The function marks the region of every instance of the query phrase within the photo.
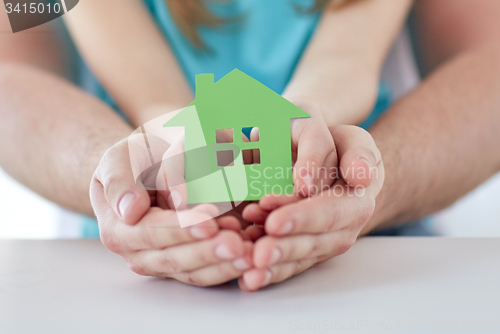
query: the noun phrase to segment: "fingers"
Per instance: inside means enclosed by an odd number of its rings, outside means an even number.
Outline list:
[[[175,274],[171,274],[168,276],[187,284],[199,286],[211,286],[225,283],[241,276],[244,271],[250,269],[252,265],[252,251],[253,247],[251,242],[245,242],[244,244],[245,252],[243,256],[232,261],[223,262],[215,265],[205,267],[194,271]]]
[[[377,168],[381,162],[381,154],[370,134],[360,127],[343,125],[330,128],[331,133],[337,147],[338,155],[340,159],[340,169],[344,180],[352,186],[357,186],[368,187],[372,183],[372,179],[381,176]]]
[[[305,199],[292,204],[283,206],[271,212],[266,221],[265,226],[267,234],[277,236],[306,233],[323,233],[341,229],[349,225],[354,228],[361,227],[372,215],[375,205],[375,196],[360,194],[355,192],[355,189],[346,185],[343,181],[337,181],[334,186],[320,195],[313,198]]]
[[[151,249],[161,249],[173,246],[210,238],[217,234],[219,227],[217,223],[212,219],[212,215],[206,212],[194,210],[196,209],[175,212],[171,210],[164,210],[157,208],[151,208],[149,212],[143,217],[140,223],[133,226],[123,224],[105,225],[100,226],[103,233],[102,239],[106,247],[115,252],[120,253],[128,251],[133,251]],[[201,223],[185,228],[180,227],[180,220],[200,221]],[[117,245],[121,245],[118,249],[114,249],[113,245]]]
[[[261,269],[279,264],[305,259],[318,258],[328,255],[331,257],[345,253],[355,243],[357,234],[347,229],[330,233],[320,234],[305,234],[280,238],[269,237],[269,236],[259,239],[255,245],[254,252],[254,266]]]
[[[325,234],[313,235],[302,235],[279,238],[268,237],[264,237],[258,240],[254,247],[253,263],[256,268],[246,271],[239,280],[240,288],[245,291],[254,291],[267,285],[280,282],[289,278],[315,265],[335,256],[343,254],[354,244],[357,235],[354,230],[346,229],[337,232]]]
[[[237,232],[241,231],[242,227],[240,222],[236,217],[227,215],[229,216],[224,216],[216,219],[219,226],[221,229],[230,230]]]
[[[238,281],[240,288],[244,291],[253,291],[271,284],[280,282],[285,280],[306,270],[317,263],[317,258],[311,258],[287,263],[274,266],[267,269],[253,269],[246,271]]]
[[[331,177],[333,168],[337,166],[337,154],[333,139],[324,121],[314,117],[306,119],[297,119],[292,122],[292,146],[297,148],[297,160],[294,166],[294,184],[296,193],[306,196],[311,196],[320,192],[332,184],[335,179]]]
[[[271,211],[276,209],[282,206],[297,202],[298,201],[304,198],[304,197],[295,194],[293,195],[277,195],[269,194],[271,195],[264,196],[259,202],[259,206],[263,209],[267,211]]]
[[[269,211],[263,210],[260,205],[256,203],[252,203],[252,204],[247,205],[244,209],[242,213],[242,217],[247,221],[262,225],[265,223],[266,219],[269,214]]]
[[[173,247],[169,247],[162,250],[146,250],[135,253],[129,261],[134,265],[141,266],[142,270],[149,275],[158,276],[166,276],[177,273],[191,271],[211,265],[217,264],[222,261],[235,260],[243,256],[245,252],[243,241],[239,235],[232,231],[221,231],[214,239],[200,241],[195,243],[185,244]]]
[[[337,181],[333,187],[321,193],[321,196],[296,203],[301,198],[284,196],[266,196],[259,202],[259,207],[249,206],[244,213],[245,219],[260,223],[266,220],[266,232],[271,235],[281,235],[303,233],[321,233],[338,229],[353,223],[365,222],[373,212],[374,206],[374,199],[383,184],[384,172],[380,154],[371,137],[365,130],[352,126],[338,126],[331,129],[338,146],[338,150],[343,172],[347,180],[351,183],[352,187],[347,186],[343,180]],[[373,186],[361,191],[353,187],[371,185],[372,179],[376,181]],[[371,162],[365,162],[371,158]]]
[[[94,174],[94,180],[102,185],[104,194],[106,200],[113,209],[114,213],[127,224],[131,225],[137,223],[150,207],[150,198],[147,191],[136,184],[132,170],[129,152],[128,140],[125,140],[106,151],[102,158],[99,165]]]
[[[264,226],[256,225],[250,225],[244,231],[248,237],[252,242],[254,242],[259,239],[263,236],[265,235],[265,231],[263,227]]]
[[[279,195],[271,194],[265,196],[260,200],[258,204],[254,203],[250,204],[246,206],[242,213],[243,218],[248,221],[258,224],[263,225],[265,222],[271,211],[288,204],[294,203],[304,198],[295,194],[291,195]]]

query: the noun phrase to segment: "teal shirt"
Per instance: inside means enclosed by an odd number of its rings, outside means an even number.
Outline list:
[[[192,88],[194,88],[195,75],[201,73],[214,73],[216,81],[235,68],[239,69],[263,83],[278,93],[282,93],[315,29],[319,19],[319,13],[313,14],[302,14],[295,9],[290,0],[239,0],[233,1],[228,4],[213,4],[208,8],[221,18],[237,18],[234,23],[230,23],[216,29],[204,28],[199,29],[201,37],[210,51],[203,52],[192,47],[173,22],[165,4],[165,0],[144,0],[169,43]],[[312,1],[295,1],[304,7]]]
[[[211,4],[209,9],[220,17],[237,19],[218,28],[213,29],[200,27],[200,34],[209,51],[204,51],[193,47],[173,22],[164,0],[143,0],[169,44],[193,91],[196,73],[214,73],[216,81],[235,68],[239,69],[258,80],[279,94],[283,92],[295,69],[319,22],[320,13],[306,14],[297,10],[294,4],[301,8],[309,8],[314,1],[308,0],[234,0],[225,4]],[[117,106],[103,88],[86,67],[82,65],[82,86],[118,110]],[[380,87],[378,101],[374,111],[362,126],[369,127],[390,104],[391,96],[389,87],[382,83]],[[95,221],[91,225],[84,224],[84,236],[97,236]]]

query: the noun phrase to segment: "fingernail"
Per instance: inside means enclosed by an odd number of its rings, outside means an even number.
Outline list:
[[[247,261],[245,258],[239,258],[233,261],[233,266],[238,270],[243,271],[249,269],[251,266]]]
[[[172,191],[170,195],[175,208],[178,208],[180,206],[182,199],[182,197],[179,191],[175,190],[173,191]]]
[[[262,285],[260,286],[265,286],[269,284],[271,280],[272,276],[272,275],[271,271],[267,270],[265,274],[265,279]]]
[[[271,258],[269,264],[272,265],[277,263],[281,258],[281,250],[278,248],[274,248],[272,252]]]
[[[135,201],[136,197],[137,196],[133,193],[129,192],[130,193],[126,193],[121,199],[118,206],[119,215],[123,218],[126,213],[131,205]]]
[[[290,233],[292,231],[293,227],[293,222],[289,221],[278,231],[278,234],[282,234],[281,235]]]
[[[195,226],[190,227],[190,233],[193,238],[198,239],[204,239],[211,235],[208,227],[200,227],[195,225]]]
[[[221,244],[216,248],[215,253],[220,259],[233,259],[235,256],[228,246],[224,244]]]

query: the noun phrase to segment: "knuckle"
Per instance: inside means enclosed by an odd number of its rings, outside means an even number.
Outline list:
[[[350,125],[344,125],[339,128],[341,130],[336,133],[336,137],[337,141],[345,141],[351,138],[356,138],[366,144],[362,145],[362,150],[371,158],[376,165],[381,159],[381,153],[376,144],[373,138],[370,133],[366,130],[362,128],[356,126]]]
[[[212,261],[213,263],[213,257],[211,252],[203,251],[197,251],[199,252],[195,252],[194,257],[196,262],[202,265],[206,265],[211,263]]]
[[[310,268],[313,268],[324,262],[325,261],[321,261],[320,258],[316,258],[314,262],[311,264]]]
[[[117,187],[120,183],[120,181],[117,175],[115,174],[107,174],[104,178],[103,182],[105,197],[109,200],[113,194],[113,190],[117,188]]]
[[[332,218],[334,217],[329,217],[329,218],[322,232],[323,233],[327,233],[333,230],[335,226],[336,220]]]
[[[337,251],[337,255],[340,255],[346,253],[354,244],[356,240],[356,238],[350,237],[341,241],[338,246]]]
[[[375,200],[371,200],[361,208],[356,221],[356,227],[359,228],[363,227],[369,220],[372,216],[374,212],[375,208]]]
[[[320,127],[318,122],[311,118],[306,118],[308,119],[303,119],[302,125],[303,129],[303,134],[306,135],[317,134],[317,132]]]
[[[322,166],[325,156],[325,151],[323,151],[322,147],[318,146],[316,146],[314,150],[309,150],[305,152],[303,152],[306,160],[313,165],[312,166],[312,167],[316,167],[318,168]]]
[[[335,135],[337,139],[335,140],[343,142],[345,141],[352,136],[354,131],[356,131],[353,126],[347,125],[341,125],[336,128]]]
[[[159,259],[159,263],[158,264],[163,272],[167,273],[168,274],[172,274],[181,273],[182,271],[181,267],[177,261],[168,257],[163,257]]]
[[[105,176],[106,176],[106,172],[109,171],[109,164],[117,154],[117,146],[119,143],[107,149],[102,156],[97,167],[95,172],[96,178],[100,179]]]
[[[102,243],[106,248],[115,253],[119,254],[121,251],[121,247],[120,243],[118,239],[114,234],[107,231],[101,229],[100,234],[100,238]]]
[[[310,237],[310,240],[309,249],[304,259],[308,259],[314,257],[320,250],[321,245],[320,244],[320,239],[319,235],[314,235]]]
[[[140,239],[142,244],[148,249],[155,249],[155,243],[153,237],[151,233],[152,228],[151,228],[147,226],[141,226],[139,227],[140,233]]]
[[[361,148],[357,149],[357,153],[362,156],[366,157],[372,164],[371,168],[372,167],[376,167],[378,164],[380,160],[380,153],[377,153],[378,149],[378,148],[375,149],[371,147],[363,147],[365,148]]]
[[[294,267],[291,273],[287,274],[287,277],[285,278],[289,278],[301,272],[302,264],[301,266],[301,261],[295,261],[294,266]]]
[[[382,155],[380,149],[374,143],[374,147],[371,151],[371,153],[374,157],[376,165],[377,164],[379,164],[382,159]]]
[[[232,264],[228,266],[223,265],[219,267],[221,268],[219,270],[220,274],[220,278],[225,280],[226,281],[227,281],[238,275],[237,271],[233,268]]]
[[[149,273],[145,266],[142,264],[134,261],[130,261],[127,263],[130,270],[139,275],[144,276],[149,276]]]
[[[351,125],[343,125],[338,128],[338,132],[336,134],[337,140],[345,141],[351,138],[357,138],[362,140],[367,139],[371,141],[373,141],[372,137],[369,133],[369,132],[362,128],[357,126]]]
[[[303,118],[299,119],[294,119],[292,120],[291,125],[292,135],[294,134],[299,136],[300,137],[307,128],[310,122],[311,122],[309,118]]]
[[[171,253],[171,249],[166,248],[156,259],[153,265],[157,266],[157,270],[167,275],[172,274],[180,274],[185,271],[183,267],[179,261],[175,258],[174,254]]]
[[[200,277],[199,277],[193,273],[185,273],[181,276],[183,276],[183,281],[188,284],[190,285],[202,287],[206,287],[210,285],[207,281],[200,279]]]

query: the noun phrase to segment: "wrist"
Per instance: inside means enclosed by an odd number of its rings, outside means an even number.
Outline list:
[[[373,213],[362,232],[365,234],[371,231],[386,228],[408,220],[410,218],[407,214],[407,206],[408,190],[407,183],[403,178],[401,171],[401,153],[394,149],[392,140],[388,142],[386,139],[386,131],[380,131],[376,126],[369,131],[380,151],[383,160],[384,176],[384,183],[375,199],[375,208]]]
[[[356,125],[365,120],[373,109],[378,95],[379,77],[379,72],[375,66],[358,60],[330,59],[325,65],[308,66],[307,73],[299,68],[288,85],[283,96],[310,114],[320,114],[328,126],[343,124]]]
[[[360,235],[365,235],[373,231],[389,226],[391,221],[389,212],[391,209],[387,204],[386,198],[387,200],[386,194],[382,189],[378,195],[375,200],[375,207],[374,211],[372,215],[362,230]]]

